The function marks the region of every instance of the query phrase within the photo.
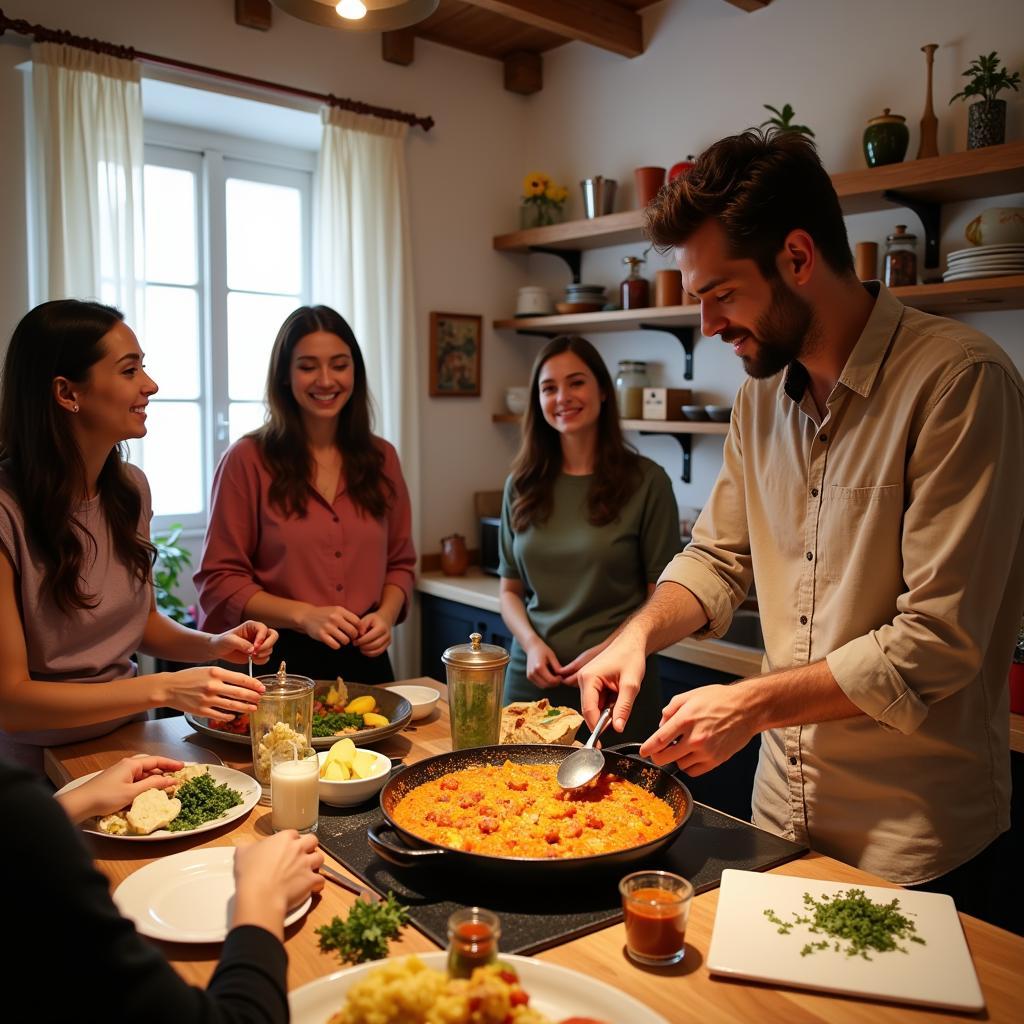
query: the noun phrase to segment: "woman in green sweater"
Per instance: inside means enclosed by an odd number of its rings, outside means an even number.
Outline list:
[[[504,489],[500,543],[501,613],[514,638],[504,691],[505,703],[547,698],[555,705],[581,706],[575,673],[604,647],[613,631],[647,599],[664,567],[680,549],[678,512],[670,481],[659,465],[641,456],[623,440],[611,378],[597,350],[582,337],[560,336],[547,343],[534,364],[521,446]],[[648,659],[645,685],[622,739],[645,739],[659,726],[662,703],[654,657]]]

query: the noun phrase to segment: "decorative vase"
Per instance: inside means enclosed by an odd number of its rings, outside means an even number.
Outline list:
[[[1006,100],[983,101],[970,105],[968,112],[968,149],[973,149],[1002,144],[1005,138]]]
[[[561,207],[548,203],[524,202],[520,207],[520,226],[523,230],[560,223],[562,218],[562,211]]]
[[[441,567],[444,574],[451,576],[460,576],[465,574],[469,563],[468,552],[462,535],[454,534],[441,539]]]
[[[867,166],[872,167],[901,162],[905,156],[909,140],[909,131],[906,126],[904,117],[890,114],[889,108],[885,108],[882,115],[869,120],[863,135],[863,148]]]
[[[934,113],[932,101],[932,77],[934,54],[939,44],[928,44],[920,48],[926,55],[927,76],[926,99],[924,112],[920,122],[920,141],[916,159],[920,159],[938,155],[937,138],[937,118]]]
[[[665,181],[666,170],[662,167],[646,166],[634,169],[634,176],[637,206],[642,209],[647,206],[655,197]]]

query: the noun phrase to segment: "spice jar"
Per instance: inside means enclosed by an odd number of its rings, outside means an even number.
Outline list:
[[[450,978],[469,979],[473,970],[493,962],[497,959],[498,943],[501,933],[500,920],[496,914],[478,907],[468,907],[453,913],[448,919],[448,951],[447,968]]]
[[[500,736],[501,711],[505,669],[510,657],[508,652],[498,645],[484,644],[480,633],[472,633],[469,644],[456,645],[445,650],[442,657],[446,670],[453,750],[497,744]]]
[[[620,304],[623,309],[632,309],[649,307],[649,282],[644,278],[640,276],[640,266],[646,262],[642,257],[628,256],[623,258],[623,262],[629,267],[629,276],[620,283]]]
[[[619,361],[615,384],[617,403],[620,419],[641,419],[643,412],[643,390],[648,384],[646,361]]]
[[[917,275],[916,236],[907,233],[905,225],[897,225],[893,234],[887,236],[884,263],[884,281],[888,287],[911,286],[917,284]]]
[[[259,697],[255,712],[250,715],[250,728],[254,774],[262,789],[261,804],[269,804],[273,750],[285,746],[294,747],[301,758],[312,752],[311,738],[314,684],[312,678],[287,673],[283,660],[277,674],[257,677],[266,689]]]

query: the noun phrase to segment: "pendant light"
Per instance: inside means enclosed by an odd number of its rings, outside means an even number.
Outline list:
[[[405,28],[424,20],[437,9],[440,0],[272,0],[274,5],[288,14],[315,24],[345,31],[368,32],[384,32]]]

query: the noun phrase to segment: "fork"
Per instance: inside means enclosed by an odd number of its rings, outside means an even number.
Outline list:
[[[369,902],[380,902],[381,898],[376,892],[353,881],[335,870],[326,864],[320,867],[320,873],[345,889]]]

